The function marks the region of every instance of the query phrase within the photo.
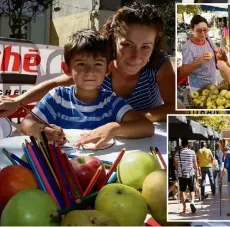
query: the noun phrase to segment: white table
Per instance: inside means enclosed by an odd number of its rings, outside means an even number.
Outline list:
[[[96,151],[78,151],[74,153],[69,151],[68,153],[79,155],[92,155],[96,156],[102,160],[109,161],[114,161],[122,148],[126,148],[127,152],[138,150],[139,151],[143,151],[150,152],[150,146],[158,147],[166,163],[167,163],[167,150],[166,143],[167,136],[166,123],[155,123],[155,132],[154,136],[148,138],[138,139],[115,139],[115,144],[110,148],[104,150]],[[23,152],[22,145],[25,141],[25,139],[30,140],[28,136],[14,136],[16,137],[11,137],[3,139],[0,139],[0,168],[4,167],[11,164],[11,163],[3,153],[1,148],[4,148],[20,157],[22,156]]]

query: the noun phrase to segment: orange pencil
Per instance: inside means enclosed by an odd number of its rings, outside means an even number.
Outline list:
[[[91,191],[97,180],[101,173],[103,169],[103,167],[102,166],[98,167],[98,168],[90,182],[85,191],[83,194],[83,197],[87,196]]]
[[[121,160],[125,152],[125,148],[123,148],[120,152],[117,158],[114,162],[109,170],[109,171],[106,176],[104,181],[101,186],[102,187],[106,184],[112,174]]]

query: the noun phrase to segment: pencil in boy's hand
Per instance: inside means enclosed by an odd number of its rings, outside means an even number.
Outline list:
[[[41,118],[29,109],[24,105],[21,103],[20,102],[20,106],[23,108],[34,117],[41,123],[45,125],[47,127],[54,129],[54,127],[53,127],[49,124],[46,122]],[[66,140],[65,136],[64,138],[63,136],[63,140]],[[62,132],[63,134],[63,130],[61,130]]]

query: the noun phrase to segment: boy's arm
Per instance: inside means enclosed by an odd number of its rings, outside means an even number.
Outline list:
[[[4,97],[0,97],[0,117],[5,117],[10,115],[14,113],[21,103],[26,104],[36,102],[40,100],[47,93],[53,88],[57,87],[58,86],[68,86],[72,84],[73,84],[73,82],[72,77],[68,76],[64,74],[60,76],[53,79],[47,80],[35,86],[26,92],[14,98]]]

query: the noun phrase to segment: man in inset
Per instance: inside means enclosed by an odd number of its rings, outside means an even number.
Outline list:
[[[201,170],[201,178],[202,176],[201,185],[201,199],[203,200],[209,196],[207,195],[205,195],[205,182],[206,174],[208,174],[209,179],[211,187],[212,194],[215,195],[215,189],[213,173],[213,168],[212,170],[213,164],[213,159],[214,161],[213,155],[210,149],[207,148],[206,143],[207,142],[201,142],[201,149],[198,150],[196,154],[197,156],[198,164]]]
[[[198,167],[196,158],[195,151],[192,150],[188,148],[189,142],[188,144],[188,140],[182,140],[181,144],[182,148],[181,151],[177,152],[175,155],[175,166],[177,169],[178,173],[179,185],[180,191],[181,201],[183,205],[183,212],[185,213],[188,211],[186,207],[186,190],[188,186],[188,188],[191,194],[191,201],[190,206],[192,213],[196,213],[196,209],[194,204],[195,194],[195,174],[199,175],[198,172]]]

